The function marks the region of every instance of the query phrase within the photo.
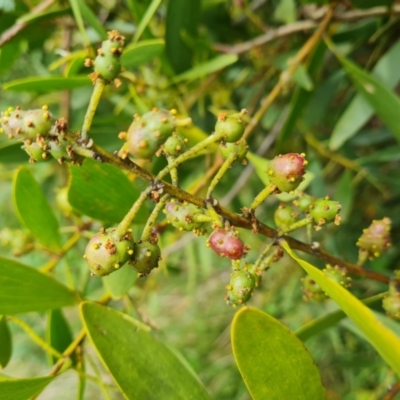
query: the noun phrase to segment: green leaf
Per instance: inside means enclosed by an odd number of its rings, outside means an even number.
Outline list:
[[[137,43],[137,42],[153,16],[158,8],[162,0],[152,0],[141,20],[137,28],[133,39],[133,43]]]
[[[306,69],[303,65],[299,65],[298,67],[293,74],[291,78],[294,81],[301,87],[307,91],[311,91],[314,89],[314,85],[311,78],[308,73]]]
[[[374,77],[361,69],[350,61],[336,53],[335,54],[352,80],[357,90],[364,98],[374,110],[375,112],[382,120],[392,132],[397,140],[400,142],[400,119],[399,115],[400,105],[400,99],[390,90],[383,84]],[[334,142],[334,147],[337,147],[337,143]]]
[[[325,314],[312,320],[301,327],[294,332],[300,340],[304,341],[313,336],[316,335],[324,330],[336,325],[339,322],[347,317],[345,313],[341,309]],[[386,293],[382,293],[371,297],[364,300],[361,300],[363,304],[367,305],[371,305],[382,301]]]
[[[298,400],[318,400],[326,399],[326,394],[321,382],[321,378],[313,360],[301,341],[284,325],[269,315],[256,309],[246,307],[237,312],[234,318],[231,329],[232,344],[235,360],[246,385],[251,395],[254,400],[281,400],[285,399]]]
[[[293,259],[299,263],[299,264],[338,305],[365,336],[366,338],[377,351],[388,365],[400,376],[400,338],[380,322],[369,308],[344,288],[340,285],[328,277],[322,272],[307,262],[301,259],[293,252],[284,240],[280,244]]]
[[[110,293],[112,297],[117,299],[120,298],[127,293],[127,291],[131,288],[137,277],[137,273],[128,263],[126,265],[109,275],[102,278],[102,280],[106,288]]]
[[[160,39],[152,39],[150,40],[146,40],[139,43],[128,46],[124,51],[121,57],[121,64],[125,67],[135,68],[151,61],[161,54],[164,50],[165,46],[164,40]]]
[[[55,309],[50,311],[48,315],[47,334],[47,340],[50,345],[60,353],[63,353],[73,340],[71,330],[62,312],[63,311],[59,309]],[[55,364],[58,359],[51,355],[51,364]],[[76,363],[76,356],[74,352],[72,356],[72,362],[74,366]]]
[[[15,80],[2,85],[2,89],[7,90],[21,92],[25,91],[32,92],[46,93],[63,90],[70,90],[81,87],[93,85],[88,76],[76,76],[72,77],[56,76],[49,76],[47,77],[32,77]]]
[[[80,34],[83,39],[86,46],[86,47],[90,47],[90,41],[87,35],[84,25],[81,10],[79,3],[85,1],[83,0],[69,0],[70,5],[73,12],[76,23],[80,32]]]
[[[348,106],[337,122],[334,128],[330,139],[329,146],[331,150],[337,150],[349,139],[355,135],[359,130],[374,114],[374,109],[360,92],[354,98]],[[400,80],[400,69],[397,64],[400,57],[400,41],[397,41],[380,59],[373,70],[371,74],[389,89],[393,89]]]
[[[40,242],[44,246],[49,249],[58,252],[61,248],[61,238],[59,232],[59,225],[51,207],[47,201],[40,186],[31,173],[27,168],[23,167],[17,170],[14,177],[13,188],[14,202],[15,208],[21,221],[33,234]]]
[[[79,302],[79,298],[75,292],[71,291],[53,278],[43,274],[32,268],[8,259],[0,258],[0,314],[16,314],[37,311],[43,311],[75,305]]]
[[[37,395],[43,391],[43,390],[55,377],[48,377],[43,377],[27,379],[16,379],[9,377],[1,377],[0,382],[0,399],[5,400],[26,400]]]
[[[206,62],[198,65],[187,71],[179,75],[176,76],[171,80],[175,83],[183,81],[189,81],[201,78],[217,71],[237,62],[238,56],[234,54],[228,54],[224,55],[218,56],[213,59]]]
[[[29,161],[29,157],[25,151],[21,149],[21,143],[11,143],[8,141],[0,144],[0,163],[10,163],[21,164]]]
[[[336,185],[335,200],[339,202],[342,206],[340,214],[342,218],[343,222],[347,221],[349,217],[351,212],[354,195],[353,187],[352,182],[352,174],[349,170],[345,170]]]
[[[0,316],[0,344],[1,342],[0,349],[0,368],[5,368],[10,360],[12,353],[12,338],[10,330],[5,315]]]
[[[170,350],[148,332],[138,329],[129,316],[100,305],[86,302],[81,305],[81,315],[89,336],[99,355],[123,393],[129,399],[163,400],[178,399],[187,400],[210,399],[201,383]]]
[[[77,1],[77,3],[83,20],[94,29],[102,40],[106,40],[108,36],[107,37],[107,32],[103,25],[99,20],[99,19],[87,5],[85,1],[81,0]]]
[[[192,64],[192,49],[190,49],[183,39],[183,35],[187,35],[191,37],[195,37],[197,32],[197,28],[201,12],[201,0],[169,0],[168,4],[166,20],[166,31],[165,35],[166,43],[166,53],[169,61],[176,72],[180,73],[188,69]]]
[[[120,169],[112,165],[100,163],[90,159],[86,159],[81,167],[70,165],[71,181],[68,196],[69,201],[74,208],[83,214],[102,221],[118,223],[122,220],[140,194],[140,192]],[[142,207],[134,222],[146,222],[148,213],[146,209]]]

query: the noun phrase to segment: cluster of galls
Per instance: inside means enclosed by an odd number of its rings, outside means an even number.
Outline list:
[[[94,72],[89,76],[94,83],[100,78],[109,83],[117,77],[121,70],[120,57],[123,51],[124,42],[125,38],[120,35],[118,31],[114,30],[109,32],[108,33],[108,40],[102,42],[101,46],[97,51],[97,55],[94,61],[89,58],[85,60],[85,66],[94,68]]]
[[[131,231],[126,232],[122,237],[116,234],[115,228],[103,229],[91,238],[86,248],[84,256],[90,269],[94,275],[101,276],[106,276],[120,268],[128,262],[137,271],[139,276],[147,276],[154,268],[158,267],[161,252],[157,242],[157,235],[150,236],[150,240],[134,242]]]
[[[400,320],[400,271],[396,271],[394,277],[389,284],[389,291],[388,295],[384,298],[383,303],[383,307],[389,317]]]
[[[307,275],[306,277],[302,278],[302,289],[304,293],[303,300],[310,301],[321,302],[329,298],[329,297],[323,290],[314,280],[311,276]],[[350,286],[351,278],[346,275],[346,271],[340,268],[336,265],[332,267],[331,265],[327,264],[325,269],[323,271],[325,275],[333,280],[337,283],[346,288]]]
[[[30,163],[50,160],[52,158],[58,159],[59,164],[68,161],[79,164],[83,159],[73,151],[73,141],[66,136],[67,130],[67,122],[64,118],[56,119],[50,113],[47,106],[43,106],[42,109],[28,110],[24,111],[19,107],[9,109],[1,113],[1,132],[5,133],[10,139],[14,139],[23,143],[22,149],[30,156]]]
[[[134,119],[127,132],[120,132],[119,138],[127,141],[118,154],[124,159],[130,155],[138,159],[151,159],[154,155],[158,155],[162,152],[168,156],[176,157],[186,150],[186,140],[176,133],[175,130],[177,125],[176,120],[176,110],[161,110],[157,108],[153,108],[153,110],[141,116],[135,115]]]

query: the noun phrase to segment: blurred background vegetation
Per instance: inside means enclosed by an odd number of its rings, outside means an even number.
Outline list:
[[[22,1],[2,0],[0,6],[0,110],[18,105],[29,110],[47,104],[54,115],[67,118],[72,131],[80,130],[92,90],[83,61],[94,52],[108,30],[118,29],[125,37],[133,58],[126,61],[121,86],[108,86],[94,118],[91,137],[110,152],[122,147],[117,133],[127,129],[134,114],[146,112],[155,106],[162,108],[176,108],[180,114],[192,118],[194,126],[181,131],[192,144],[212,132],[218,111],[247,109],[251,120],[299,50],[319,25],[328,11],[324,1],[266,0],[148,0]],[[380,119],[357,91],[343,66],[321,39],[309,52],[294,74],[289,75],[278,97],[261,117],[248,139],[251,152],[267,159],[284,152],[306,152],[312,178],[306,192],[319,197],[327,195],[343,204],[343,222],[339,227],[329,226],[313,235],[331,253],[350,262],[356,262],[358,251],[354,243],[373,219],[388,217],[393,221],[393,246],[385,255],[367,264],[368,268],[388,274],[399,267],[400,183],[399,176],[400,147],[393,131]],[[147,278],[138,280],[123,299],[111,303],[158,328],[158,334],[169,345],[178,349],[189,362],[215,399],[250,399],[235,365],[230,346],[229,325],[236,310],[224,304],[223,295],[230,273],[229,262],[214,255],[205,246],[205,240],[167,227],[161,236],[163,259],[161,267]],[[339,0],[326,36],[337,51],[374,76],[388,88],[398,92],[400,77],[400,8],[389,0]],[[361,400],[380,399],[396,378],[376,353],[351,324],[345,321],[305,341],[320,370],[330,399]],[[317,304],[302,301],[301,281],[302,271],[285,257],[265,275],[250,304],[278,318],[293,330],[336,308],[332,302]],[[24,246],[25,234],[14,212],[12,200],[12,175],[20,165],[29,165],[27,155],[5,137],[0,137],[0,225],[1,253],[12,258]],[[263,186],[255,158],[247,166],[235,165],[221,182],[214,195],[222,204],[237,212],[250,203]],[[69,252],[56,269],[56,277],[94,299],[105,291],[100,279],[91,279],[82,257],[87,240],[83,235],[74,251]],[[5,372],[19,377],[46,374],[48,367],[44,354],[19,327],[13,325],[14,355]],[[52,161],[29,166],[54,206],[66,238],[79,217],[63,214],[57,207],[57,191],[69,184],[69,167]],[[205,156],[187,162],[180,170],[181,186],[190,192],[204,181],[204,176],[220,159],[213,148]],[[70,399],[76,396],[77,385],[74,373],[68,373],[47,388],[40,399]],[[354,278],[351,291],[361,299],[386,290],[383,284]],[[246,260],[255,261],[264,239],[243,231],[240,235],[252,248]],[[47,261],[46,254],[34,250],[17,258],[25,263],[39,268]],[[275,198],[266,202],[259,211],[260,220],[273,226],[273,212],[279,203]],[[23,317],[42,335],[46,330],[46,315],[31,314]],[[88,344],[88,370],[104,374]],[[80,329],[78,314],[66,313],[73,333]],[[98,385],[90,383],[85,398],[101,398]],[[142,165],[154,172],[165,162],[156,158]],[[298,232],[295,237],[306,241],[305,232]],[[134,181],[139,190],[145,188],[144,182]],[[117,392],[110,390],[110,398],[120,398]],[[315,265],[323,266],[318,260],[310,259]],[[102,225],[93,220],[93,229]],[[12,247],[7,235],[14,237]],[[197,193],[205,196],[205,187]]]

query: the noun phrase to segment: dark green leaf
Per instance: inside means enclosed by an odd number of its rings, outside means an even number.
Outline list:
[[[22,222],[35,236],[44,246],[54,251],[59,251],[61,248],[61,240],[59,232],[59,225],[53,211],[43,193],[41,188],[29,170],[24,167],[18,169],[14,177],[14,200],[15,208]]]
[[[140,194],[140,192],[120,169],[114,166],[100,163],[90,159],[86,159],[81,167],[71,165],[70,169],[71,173],[71,181],[68,196],[70,202],[73,208],[84,214],[96,219],[103,221],[116,223],[122,220]],[[143,207],[141,211],[137,216],[134,222],[146,222],[147,213]]]
[[[0,382],[0,400],[26,400],[39,394],[55,377],[44,377],[28,379],[16,379],[8,377],[1,377]]]
[[[129,316],[123,314],[109,308],[94,303],[83,303],[81,309],[82,317],[89,336],[101,358],[125,396],[129,399],[163,400],[178,399],[187,400],[210,399],[201,383],[170,350],[148,332],[138,329]]]
[[[374,110],[362,93],[358,93],[350,103],[337,122],[331,136],[329,146],[332,150],[336,150],[342,146],[345,142],[356,134],[359,130],[374,114]],[[400,68],[397,67],[397,61],[400,56],[400,41],[398,41],[380,59],[373,70],[372,75],[388,88],[393,89],[400,80]]]
[[[236,362],[246,385],[254,400],[281,400],[285,399],[308,400],[319,400],[326,399],[326,394],[321,382],[321,378],[313,360],[301,341],[284,325],[269,315],[258,310],[246,307],[237,312],[233,321],[231,331],[233,350]]]
[[[18,91],[18,92],[23,91],[45,93],[63,90],[70,90],[81,87],[93,85],[88,76],[76,76],[72,77],[56,76],[51,76],[49,77],[32,77],[15,80],[7,83],[2,86],[3,90]]]
[[[12,338],[10,330],[7,323],[6,316],[2,315],[4,316],[0,316],[0,368],[5,368],[10,360],[12,353]]]
[[[38,311],[44,311],[73,305],[78,303],[79,299],[76,293],[71,291],[66,287],[54,279],[32,268],[11,260],[0,258],[0,314],[14,314]]]
[[[15,143],[5,142],[0,145],[0,163],[13,163],[20,164],[29,161],[29,157],[26,152],[21,149],[21,143]]]
[[[335,196],[335,200],[339,202],[342,206],[340,214],[344,222],[348,219],[351,211],[353,199],[354,197],[352,181],[352,174],[349,170],[345,170],[338,182],[336,188]]]
[[[370,309],[348,291],[309,263],[301,259],[293,252],[285,241],[281,241],[281,245],[286,251],[318,284],[338,305],[346,314],[363,334],[370,343],[377,351],[388,365],[400,376],[400,338],[378,320]]]
[[[375,111],[376,113],[392,132],[398,141],[400,142],[400,125],[399,121],[400,99],[393,92],[371,75],[361,69],[352,62],[337,54],[336,55],[350,77],[359,93],[365,98]]]
[[[133,40],[135,44],[139,39],[143,32],[146,28],[153,16],[160,4],[162,0],[152,0],[142,18],[136,30]]]
[[[50,345],[60,353],[63,353],[73,340],[71,330],[62,312],[63,311],[59,309],[55,309],[50,311],[48,315],[47,334],[47,339]],[[52,365],[57,361],[57,357],[51,356]],[[72,361],[75,366],[76,361],[75,352],[72,356]]]
[[[187,34],[194,37],[196,35],[198,22],[200,15],[200,8],[201,4],[200,0],[193,0],[189,1],[185,0],[170,0],[168,4],[166,24],[166,32],[165,36],[166,40],[166,51],[169,61],[177,73],[180,73],[188,69],[192,64],[192,52],[191,50],[184,41],[182,35]]]
[[[164,40],[160,39],[152,39],[150,40],[142,41],[136,44],[131,45],[126,48],[123,53],[121,57],[121,62],[123,66],[131,68],[135,68],[139,66],[147,63],[151,61],[162,53],[165,47]]]

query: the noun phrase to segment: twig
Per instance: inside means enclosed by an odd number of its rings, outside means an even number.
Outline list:
[[[392,386],[389,390],[389,392],[381,399],[384,400],[394,400],[396,395],[399,393],[400,393],[400,381],[397,382],[397,383]]]
[[[5,31],[3,33],[0,37],[0,47],[7,43],[27,26],[29,22],[25,20],[18,22]],[[56,0],[45,0],[37,5],[35,8],[33,8],[29,14],[33,16],[41,13],[54,4]]]
[[[298,21],[291,24],[268,30],[265,34],[259,36],[246,42],[240,43],[236,45],[230,45],[218,43],[214,45],[214,49],[223,53],[240,54],[249,51],[255,47],[260,46],[279,38],[285,37],[297,32],[306,31],[316,28],[318,25],[317,19]],[[353,10],[345,12],[339,12],[332,15],[332,20],[343,21],[352,21],[365,18],[368,18],[400,13],[400,5],[394,5],[391,9],[387,7],[376,7],[364,10]],[[316,14],[319,14],[317,9]]]
[[[389,283],[389,277],[376,271],[371,271],[345,261],[325,252],[314,245],[307,244],[288,236],[284,236],[290,247],[316,257],[327,263],[334,265],[338,265],[346,269],[351,274],[363,277],[380,282],[385,283]],[[96,145],[93,148],[96,154],[96,158],[120,168],[135,174],[139,177],[151,183],[154,182],[155,176],[137,165],[127,158],[124,160],[107,152]],[[218,205],[214,208],[218,214],[234,226],[250,230],[254,229],[254,221]],[[163,191],[178,199],[189,202],[203,208],[204,206],[204,199],[193,195],[165,181],[162,181],[163,187]],[[274,239],[278,238],[278,232],[257,220],[258,233],[266,237]]]
[[[316,31],[314,33],[300,49],[291,62],[287,70],[282,73],[278,82],[268,95],[259,109],[253,117],[248,125],[244,134],[244,138],[248,137],[256,127],[263,116],[277,98],[293,73],[295,72],[297,68],[314,48],[317,44],[328,25],[333,15],[333,9],[329,8],[323,20]]]

